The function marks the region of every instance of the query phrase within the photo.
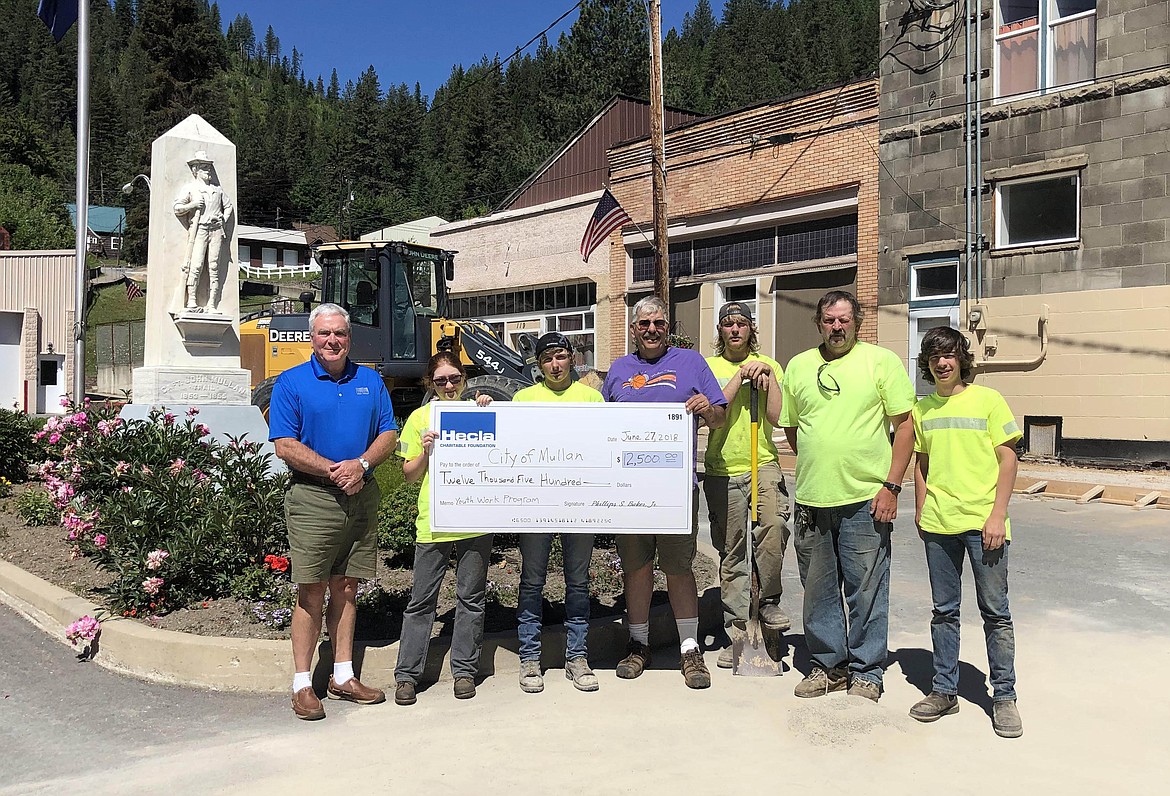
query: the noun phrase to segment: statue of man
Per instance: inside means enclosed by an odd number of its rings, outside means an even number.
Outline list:
[[[234,213],[233,205],[220,186],[212,182],[213,161],[200,149],[188,162],[194,179],[181,190],[174,204],[174,211],[178,217],[189,216],[187,244],[184,255],[183,272],[186,276],[185,305],[186,310],[217,312],[220,298],[220,261],[225,241],[225,228]],[[210,288],[206,307],[200,307],[197,300],[198,285],[205,265],[209,269]]]

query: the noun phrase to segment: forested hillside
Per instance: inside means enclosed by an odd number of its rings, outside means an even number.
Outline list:
[[[572,29],[553,43],[542,38],[528,53],[490,55],[470,68],[455,67],[433,97],[424,96],[409,75],[378,75],[372,65],[356,82],[339,83],[337,75],[304,75],[299,45],[278,38],[279,20],[221,19],[217,5],[203,0],[91,0],[91,204],[127,204],[130,250],[140,252],[146,225],[146,199],[142,191],[125,198],[118,188],[135,174],[148,171],[150,142],[192,112],[201,114],[237,144],[240,219],[248,224],[287,226],[293,219],[338,225],[347,237],[431,213],[449,218],[476,216],[492,208],[616,92],[646,97],[648,80],[647,21],[642,0],[584,0]],[[878,0],[727,0],[698,0],[679,31],[670,30],[664,43],[666,104],[710,114],[874,72],[878,53]],[[73,198],[76,32],[57,46],[35,13],[38,0],[0,0],[0,221],[20,248],[72,244],[60,204]]]

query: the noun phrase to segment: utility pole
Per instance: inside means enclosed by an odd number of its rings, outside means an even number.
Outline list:
[[[648,7],[650,35],[650,117],[652,162],[652,181],[655,263],[654,291],[670,307],[669,252],[667,233],[668,220],[666,198],[666,166],[664,136],[663,77],[662,65],[660,0],[648,0]]]

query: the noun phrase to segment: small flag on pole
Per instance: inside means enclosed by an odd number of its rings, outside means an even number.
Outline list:
[[[79,0],[40,0],[37,13],[41,20],[48,26],[55,41],[59,43],[78,19],[79,9],[78,10]]]
[[[126,279],[126,291],[127,299],[132,301],[145,295],[144,293],[137,283],[129,279]]]
[[[603,242],[607,239],[614,230],[632,221],[608,189],[605,189],[592,216],[587,225],[581,242],[580,249],[584,262],[588,262],[589,255]]]

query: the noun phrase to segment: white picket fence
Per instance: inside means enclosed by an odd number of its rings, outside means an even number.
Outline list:
[[[263,266],[254,266],[244,263],[239,263],[239,270],[250,279],[278,278],[290,276],[311,276],[321,273],[321,267],[314,263],[306,265],[287,266],[283,265]]]

